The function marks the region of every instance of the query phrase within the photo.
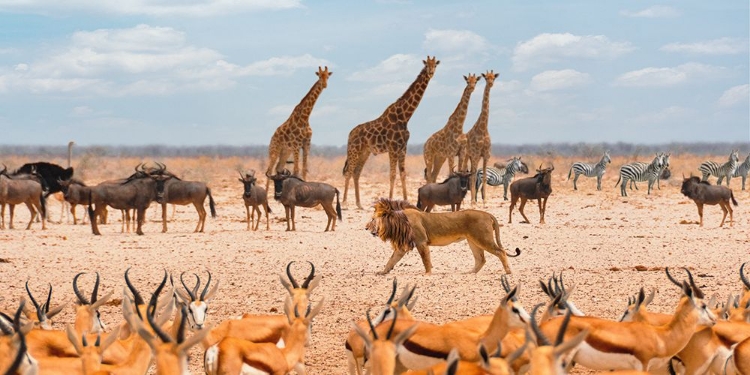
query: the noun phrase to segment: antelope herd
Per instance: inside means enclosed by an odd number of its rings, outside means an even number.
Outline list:
[[[716,296],[707,299],[690,270],[684,267],[684,279],[675,276],[675,270],[665,269],[666,279],[680,290],[681,296],[673,302],[674,314],[650,313],[647,307],[654,297],[653,290],[647,297],[643,287],[627,303],[618,321],[586,315],[572,301],[573,288],[565,285],[562,272],[538,283],[548,300],[535,304],[529,315],[519,297],[521,284],[513,285],[503,276],[500,286],[504,292],[493,314],[436,324],[424,321],[416,311],[417,285],[406,285],[396,299],[397,283],[395,277],[386,302],[374,312],[369,307],[342,340],[349,374],[565,374],[575,366],[598,371],[615,371],[619,374],[671,373],[698,374],[747,374],[750,369],[750,286],[744,262],[739,268],[740,295],[729,295],[726,304],[716,304]],[[192,288],[184,281],[185,271],[180,274],[178,286],[166,270],[154,292],[145,298],[130,280],[130,268],[125,271],[121,303],[122,318],[107,316],[114,328],[108,331],[98,308],[109,302],[115,291],[98,298],[100,281],[98,272],[89,298],[78,286],[83,272],[71,278],[75,300],[75,321],[64,323],[65,330],[53,330],[51,320],[68,305],[63,304],[51,309],[51,285],[43,304],[37,301],[27,280],[26,291],[32,306],[23,298],[14,312],[0,314],[0,369],[5,374],[146,374],[154,363],[156,374],[187,374],[189,348],[202,346],[204,371],[209,374],[305,374],[305,350],[313,334],[312,323],[324,305],[324,298],[311,296],[321,279],[310,261],[310,271],[301,284],[292,276],[290,262],[280,280],[287,292],[282,315],[245,314],[237,318],[220,321],[207,313],[212,299],[218,292],[219,280],[213,280],[210,272],[203,286],[198,275]]]

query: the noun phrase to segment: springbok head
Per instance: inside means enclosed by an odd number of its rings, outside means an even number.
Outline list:
[[[308,261],[307,262],[311,267],[310,272],[301,285],[297,281],[291,274],[291,267],[294,262],[293,260],[287,264],[286,270],[286,274],[288,278],[288,282],[282,274],[279,277],[282,284],[288,292],[292,299],[294,306],[300,309],[305,309],[309,304],[309,297],[311,292],[319,283],[321,279],[321,275],[315,276],[315,267],[313,263]]]
[[[370,328],[370,332],[366,332],[356,324],[353,325],[355,332],[361,337],[364,342],[372,373],[392,373],[396,365],[396,357],[398,349],[417,329],[419,323],[414,324],[394,337],[393,333],[397,318],[398,313],[396,309],[392,309],[392,313],[394,316],[385,337],[380,337],[370,316],[370,309],[366,313],[366,317]]]
[[[208,310],[208,303],[214,296],[218,289],[219,283],[217,280],[209,291],[212,279],[211,271],[208,271],[208,279],[202,291],[198,295],[201,285],[201,281],[199,276],[195,274],[196,283],[192,289],[188,287],[184,279],[185,271],[180,274],[180,281],[184,289],[174,288],[179,298],[180,303],[187,307],[188,315],[188,321],[192,330],[199,330],[204,327]]]
[[[705,326],[713,326],[716,322],[716,317],[704,301],[704,294],[701,290],[695,283],[692,274],[688,269],[683,267],[688,276],[689,283],[685,281],[679,282],[670,274],[668,266],[665,270],[667,276],[670,281],[682,289],[684,296],[694,308],[694,310],[698,317],[698,324]],[[681,299],[680,303],[684,303]]]
[[[98,308],[105,304],[111,297],[114,291],[101,298],[98,298],[98,291],[100,283],[100,275],[96,272],[96,279],[90,299],[85,296],[80,290],[78,284],[78,278],[86,273],[80,272],[73,278],[73,286],[74,292],[77,298],[76,317],[75,326],[77,332],[87,331],[94,333],[102,332],[106,327],[101,320]]]
[[[52,309],[50,309],[51,298],[52,290],[53,290],[51,284],[49,284],[49,290],[46,302],[40,305],[33,296],[29,287],[29,282],[28,279],[25,285],[27,293],[33,305],[34,310],[30,310],[25,311],[27,318],[35,323],[34,326],[46,330],[52,330],[51,322],[50,319],[61,312],[67,304],[63,304]]]

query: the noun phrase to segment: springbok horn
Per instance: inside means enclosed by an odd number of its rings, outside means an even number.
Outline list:
[[[538,346],[550,346],[551,344],[548,339],[540,329],[536,321],[536,316],[537,312],[544,303],[540,303],[535,306],[532,310],[531,317],[531,327],[534,333],[537,337],[537,342]]]
[[[37,311],[37,314],[40,321],[41,321],[41,317],[39,316],[40,308],[40,307],[37,302],[34,298],[29,288],[28,281],[29,283],[28,279],[26,282],[26,286],[27,294],[28,294],[33,305]]]
[[[167,273],[165,269],[165,274],[163,280],[152,295],[146,312],[147,320],[156,334],[161,339],[163,343],[169,343],[173,342],[172,338],[162,330],[160,326],[154,321],[154,316],[156,313],[156,307],[159,295],[161,291],[165,285],[167,280]],[[183,313],[183,318],[185,315]]]
[[[394,276],[394,278],[392,286],[392,292],[386,303],[386,305],[390,306],[394,300],[397,289],[397,280]]]
[[[134,301],[136,305],[144,305],[145,303],[142,297],[136,289],[132,284],[129,278],[128,274],[130,270],[130,268],[128,268],[125,272],[125,277],[126,285],[133,295]],[[136,311],[141,311],[137,309],[136,309]],[[140,312],[139,315],[140,317]]]
[[[368,323],[370,327],[371,332],[373,336],[374,340],[378,340],[378,336],[372,321],[370,314],[370,309],[368,309],[366,313],[366,316]]]
[[[2,317],[0,317],[0,331],[4,335],[12,335],[14,332],[12,325],[11,327],[12,322],[12,318],[2,313]],[[8,321],[6,324],[6,320]]]
[[[558,332],[558,334],[555,341],[555,346],[556,346],[560,345],[563,341],[565,333],[571,317],[571,312],[569,308],[568,308],[565,313],[563,321]]]
[[[45,317],[49,311],[51,299],[52,290],[52,286],[51,283],[49,283],[49,287],[48,296],[46,301],[44,305],[42,306],[44,311]]]
[[[79,289],[78,284],[77,286],[77,281],[80,276],[86,274],[83,272],[81,272],[74,276],[73,285],[74,292],[80,304],[85,305],[90,305],[91,301],[87,299]]]
[[[315,276],[315,267],[313,263],[309,261],[307,262],[311,265],[311,270],[309,274],[303,283],[301,287],[304,289],[307,289],[310,283],[313,279]]]
[[[693,277],[691,273],[687,268],[683,267],[683,269],[687,272],[690,285],[691,286],[696,297],[702,299],[704,298],[704,294],[700,289],[695,283]]]
[[[682,283],[679,282],[675,279],[673,277],[669,272],[669,268],[667,267],[665,267],[665,271],[667,276],[670,281],[679,287],[682,288]]]
[[[201,301],[205,301],[205,298],[208,291],[211,280],[211,275],[210,271],[207,270],[208,274],[208,279],[202,292],[200,298]]]
[[[196,283],[192,291],[193,295],[197,296],[198,291],[201,283],[200,278],[197,274],[193,273],[196,278]]]
[[[397,309],[393,309],[393,317],[392,322],[390,326],[386,336],[386,340],[390,340],[396,323],[398,315],[398,311]]]
[[[181,308],[181,317],[177,333],[175,340],[176,339],[177,344],[181,344],[185,339],[185,333],[187,324],[187,317],[188,313],[187,306],[183,305]]]
[[[98,272],[96,272],[96,278],[94,287],[92,292],[91,299],[91,304],[93,304],[97,302],[98,296],[98,291],[100,283],[100,277]]]
[[[291,282],[293,288],[295,289],[299,288],[299,284],[296,281],[291,274],[290,268],[294,261],[290,261],[287,266],[286,268],[286,272],[290,282]]]
[[[191,301],[195,301],[196,299],[196,297],[194,293],[189,289],[184,280],[184,276],[185,272],[182,272],[180,276],[180,280],[183,286],[187,292],[190,297]]]
[[[744,273],[744,268],[747,263],[748,262],[746,262],[742,264],[740,270],[740,277],[746,289],[750,290],[750,283]]]

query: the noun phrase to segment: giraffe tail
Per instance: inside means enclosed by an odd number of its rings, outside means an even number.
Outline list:
[[[348,162],[349,164],[348,158],[347,156],[347,158],[344,165],[342,172],[342,174],[344,174],[345,175],[348,168]]]

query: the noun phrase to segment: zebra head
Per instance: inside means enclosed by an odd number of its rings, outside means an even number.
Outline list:
[[[664,154],[662,153],[657,153],[651,163],[652,166],[656,168],[661,169],[663,166],[663,158]]]
[[[518,157],[514,157],[510,160],[508,161],[510,162],[506,168],[515,172],[521,170],[523,165],[521,161],[521,157],[520,156]]]
[[[739,150],[733,150],[729,158],[729,162],[739,163]],[[750,158],[750,155],[749,156]]]
[[[600,164],[607,164],[611,163],[611,159],[610,157],[609,150],[606,150],[600,161]]]
[[[671,152],[669,153],[665,153],[667,154],[662,153],[662,168],[668,168],[670,165],[669,160],[671,153]]]

